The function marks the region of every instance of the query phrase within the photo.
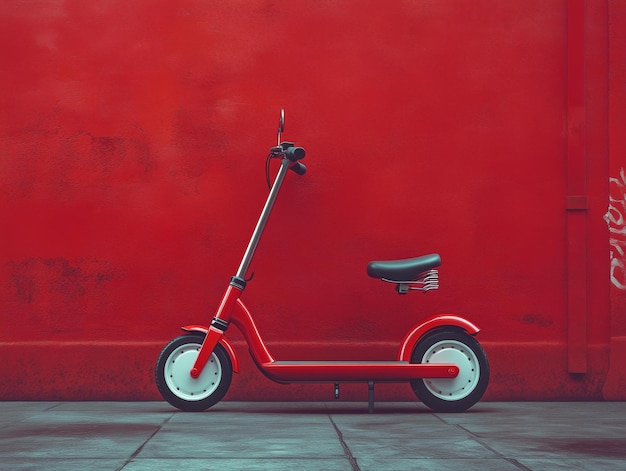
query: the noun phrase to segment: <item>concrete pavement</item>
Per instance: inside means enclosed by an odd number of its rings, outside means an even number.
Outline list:
[[[0,470],[115,470],[134,471],[157,470],[438,470],[488,471],[527,470],[626,470],[626,402],[544,403],[508,403],[482,402],[463,414],[436,414],[419,403],[377,403],[375,414],[367,414],[367,403],[337,402],[304,403],[242,402],[222,402],[202,413],[184,413],[171,408],[166,402],[0,402]]]

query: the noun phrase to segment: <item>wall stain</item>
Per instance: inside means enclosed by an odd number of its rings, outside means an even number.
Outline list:
[[[60,257],[53,258],[30,258],[8,262],[8,280],[3,293],[6,304],[4,315],[0,320],[0,335],[9,338],[21,338],[23,334],[20,324],[36,326],[36,338],[52,338],[56,335],[79,336],[96,326],[101,327],[100,319],[110,313],[114,302],[111,294],[114,287],[110,284],[124,277],[124,273],[108,261],[93,259],[71,259]],[[16,323],[14,319],[19,319],[21,323]]]
[[[521,322],[528,325],[534,325],[540,327],[548,327],[554,324],[552,319],[548,317],[538,314],[529,313],[522,317]]]

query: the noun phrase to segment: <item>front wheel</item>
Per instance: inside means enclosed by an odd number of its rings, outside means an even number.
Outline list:
[[[459,375],[454,378],[422,378],[409,381],[415,394],[425,405],[438,412],[461,412],[467,410],[479,401],[486,390],[489,381],[490,369],[487,357],[481,345],[470,335],[460,330],[452,329],[442,329],[428,334],[418,342],[411,356],[411,363],[445,363],[454,364],[459,367]]]
[[[185,411],[202,411],[214,405],[224,397],[230,385],[232,377],[232,365],[228,353],[221,345],[217,344],[200,376],[196,378],[191,377],[190,372],[197,357],[205,336],[198,333],[191,333],[172,340],[162,351],[158,359],[155,370],[156,382],[159,391],[165,400],[178,409]]]

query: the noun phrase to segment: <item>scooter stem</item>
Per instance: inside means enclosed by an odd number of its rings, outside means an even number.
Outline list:
[[[237,272],[236,277],[245,280],[247,272],[267,222],[281,186],[290,165],[289,159],[283,158],[279,171],[272,186],[271,190],[256,226],[249,243]]]
[[[291,163],[288,158],[283,157],[280,168],[253,233],[236,275],[232,278],[229,286],[215,315],[190,373],[192,378],[198,378],[202,372],[214,348],[221,338],[230,321],[232,309],[246,285],[246,276],[255,251],[257,247],[282,184]]]

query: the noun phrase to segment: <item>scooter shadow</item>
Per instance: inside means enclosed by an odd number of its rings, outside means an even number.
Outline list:
[[[331,403],[281,402],[222,402],[203,412],[205,413],[216,414],[249,413],[253,414],[314,415],[431,415],[481,414],[494,412],[493,409],[482,408],[478,405],[467,411],[459,413],[447,413],[434,411],[418,403],[414,404],[408,403],[386,403],[382,402],[375,405],[373,413],[368,412],[368,402]]]

